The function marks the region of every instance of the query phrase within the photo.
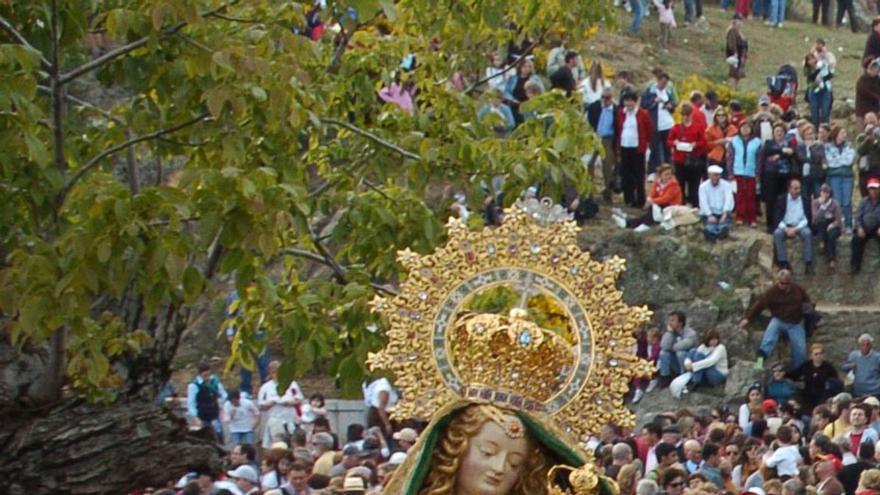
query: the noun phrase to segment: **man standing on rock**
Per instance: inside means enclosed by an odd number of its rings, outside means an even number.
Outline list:
[[[777,274],[775,283],[754,303],[740,322],[740,327],[744,328],[765,309],[769,309],[771,313],[771,319],[764,333],[758,351],[758,357],[755,365],[756,369],[763,369],[765,359],[773,352],[781,334],[785,334],[788,338],[792,359],[792,368],[799,368],[806,360],[806,339],[805,328],[803,324],[803,303],[811,303],[809,296],[803,288],[792,282],[792,276],[790,270],[782,269]]]

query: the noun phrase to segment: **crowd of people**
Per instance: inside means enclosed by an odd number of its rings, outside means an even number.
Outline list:
[[[753,303],[740,322],[743,328],[765,311],[771,313],[757,352],[755,367],[762,369],[783,336],[789,342],[790,364],[776,363],[767,382],[753,384],[737,408],[663,412],[638,431],[625,431],[609,423],[589,445],[598,466],[618,483],[621,495],[880,495],[880,353],[873,350],[873,336],[865,333],[840,367],[825,360],[822,345],[808,345],[811,328],[811,301],[805,289],[794,282],[787,250],[790,239],[800,239],[805,275],[813,274],[814,242],[819,241],[830,268],[835,268],[838,239],[850,237],[851,271],[860,271],[867,240],[880,237],[880,19],[873,22],[862,62],[863,72],[856,86],[857,132],[852,140],[845,126],[831,123],[832,87],[837,61],[820,38],[805,56],[802,72],[809,118],[797,116],[798,78],[782,72],[759,99],[757,111],[749,116],[737,100],[722,103],[714,91],[694,91],[682,99],[668,73],[656,69],[654,79],[639,89],[624,70],[608,81],[601,63],[594,61],[587,70],[577,50],[560,37],[549,52],[543,76],[527,53],[511,45],[506,56],[495,52],[485,73],[489,102],[478,111],[477,119],[493,118],[495,130],[504,135],[534,116],[521,105],[551,88],[576,96],[604,149],[586,162],[606,204],[612,205],[619,187],[624,205],[641,213],[634,215],[616,207],[612,216],[620,227],[649,232],[656,223],[672,229],[690,211],[711,243],[727,238],[734,226],[757,228],[760,217],[772,239],[778,272],[773,285]],[[240,389],[227,391],[208,363],[199,364],[197,376],[187,385],[186,415],[193,426],[213,433],[230,451],[222,472],[197,466],[173,487],[148,493],[196,495],[245,495],[378,494],[418,439],[421,422],[391,422],[388,412],[397,399],[389,381],[380,379],[364,388],[366,420],[347,426],[344,443],[333,430],[320,393],[307,398],[296,381],[279,393],[277,377],[279,365],[265,350],[255,357],[262,386],[252,395],[252,373],[243,369]],[[635,354],[656,364],[657,374],[632,380],[631,399],[635,403],[666,388],[679,399],[699,387],[721,387],[729,373],[727,349],[716,329],[695,330],[683,312],[671,312],[664,328],[639,329]],[[742,31],[745,20],[761,17],[777,27],[783,27],[786,0],[722,1],[722,8],[736,8],[726,35],[725,57],[733,87],[744,77],[749,45]],[[415,107],[412,85],[394,83],[381,90],[377,97],[410,113]],[[667,47],[676,24],[672,0],[653,0],[661,27],[661,47]],[[639,0],[627,0],[634,16],[630,30],[636,33],[649,8]],[[685,0],[685,23],[701,21],[702,0]],[[828,23],[828,0],[815,0],[814,22]],[[567,198],[563,203],[576,214],[593,193]],[[484,214],[488,224],[499,223],[500,207],[491,199]],[[838,25],[848,9],[853,27],[851,0],[839,0]],[[227,302],[228,317],[238,312],[236,293]],[[467,199],[455,198],[463,216]],[[862,198],[854,212],[852,202],[856,191]]]

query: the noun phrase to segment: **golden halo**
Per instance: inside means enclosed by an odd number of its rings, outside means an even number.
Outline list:
[[[503,226],[472,231],[456,218],[447,223],[448,242],[430,254],[420,255],[407,249],[397,254],[407,276],[395,298],[375,297],[372,308],[387,318],[387,346],[367,359],[371,369],[391,371],[404,395],[393,412],[394,417],[429,417],[449,402],[462,398],[548,416],[563,430],[584,441],[604,424],[633,425],[635,416],[624,407],[622,398],[632,377],[651,374],[653,365],[633,355],[633,328],[650,320],[648,308],[627,306],[615,284],[626,263],[617,256],[605,261],[595,260],[577,246],[578,226],[558,207],[533,200],[507,208]],[[527,311],[516,307],[508,315],[464,311],[467,300],[489,288],[505,284],[522,289],[523,302],[536,295],[552,301],[570,336],[528,320]]]

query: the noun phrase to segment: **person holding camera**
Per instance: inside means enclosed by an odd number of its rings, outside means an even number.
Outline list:
[[[868,196],[867,183],[870,178],[880,178],[880,138],[880,126],[868,124],[865,129],[864,138],[859,146],[858,151],[860,155],[865,157],[864,169],[860,167],[860,186],[862,197]]]

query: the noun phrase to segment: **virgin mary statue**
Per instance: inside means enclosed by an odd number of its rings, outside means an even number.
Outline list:
[[[403,395],[392,413],[397,418],[425,418],[430,423],[382,493],[391,495],[617,495],[616,484],[594,468],[591,456],[580,447],[604,424],[632,425],[634,416],[621,403],[630,377],[651,372],[651,365],[631,355],[632,329],[651,317],[647,309],[626,307],[614,283],[625,266],[620,258],[597,262],[576,246],[577,226],[563,213],[546,202],[531,201],[509,209],[502,227],[472,232],[454,218],[447,224],[448,243],[427,256],[405,250],[398,255],[409,276],[393,299],[377,297],[372,305],[387,321],[387,346],[367,360],[371,369],[389,371]]]

